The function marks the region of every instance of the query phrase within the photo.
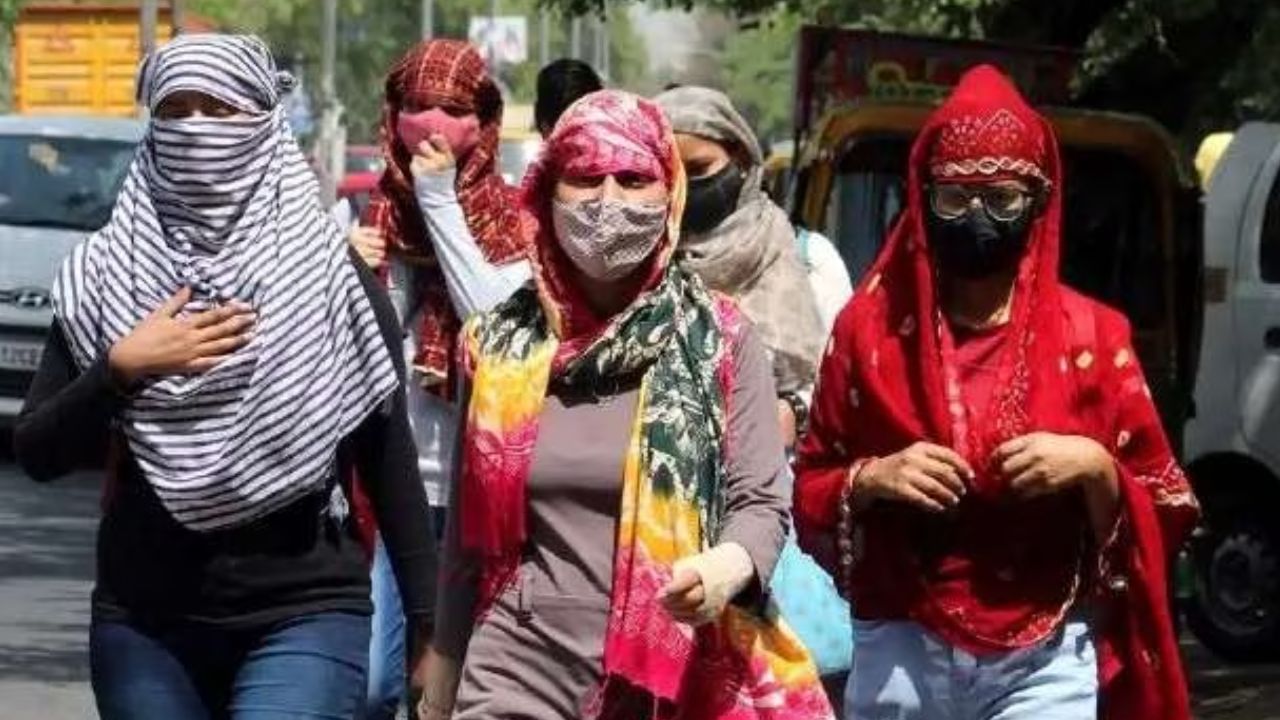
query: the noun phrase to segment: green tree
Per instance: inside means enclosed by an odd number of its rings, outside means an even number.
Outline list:
[[[765,143],[790,138],[792,101],[795,83],[794,54],[797,34],[801,25],[801,18],[796,13],[781,13],[765,20],[756,28],[730,36],[726,41],[722,57],[725,90]]]
[[[13,99],[13,63],[12,59],[13,35],[22,0],[0,0],[0,112],[11,112]]]
[[[750,18],[750,27],[732,37],[720,48],[726,88],[760,124],[762,135],[777,135],[788,123],[794,30],[802,22],[845,25],[881,30],[1051,45],[1078,49],[1083,53],[1075,85],[1078,104],[1152,116],[1193,146],[1207,131],[1233,128],[1245,120],[1280,118],[1280,6],[1269,0],[1062,0],[1050,3],[1039,0],[794,0],[766,4],[753,0],[705,0],[696,6],[733,12]],[[550,0],[561,7],[577,7],[596,0]]]

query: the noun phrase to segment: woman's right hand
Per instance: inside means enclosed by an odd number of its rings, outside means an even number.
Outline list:
[[[411,172],[415,177],[420,177],[425,175],[455,172],[457,161],[445,137],[436,133],[427,140],[420,142],[413,155],[410,166]]]
[[[458,661],[432,648],[428,648],[424,656],[424,668],[414,673],[412,690],[419,695],[416,702],[412,704],[416,720],[447,720],[452,714],[460,678],[461,667]]]
[[[367,266],[375,270],[379,268],[386,262],[387,252],[387,242],[378,229],[354,224],[351,229],[348,238],[349,242]]]
[[[130,386],[148,376],[174,374],[198,374],[213,368],[251,340],[253,336],[251,329],[256,319],[252,309],[242,304],[234,303],[183,317],[177,317],[191,298],[190,288],[182,288],[111,347],[108,353],[110,370],[123,385]]]
[[[940,513],[955,507],[965,494],[967,483],[974,478],[973,470],[965,460],[951,449],[925,442],[919,442],[901,451],[886,457],[870,461],[854,479],[853,498],[856,506],[865,507],[878,500],[902,502],[927,511]]]

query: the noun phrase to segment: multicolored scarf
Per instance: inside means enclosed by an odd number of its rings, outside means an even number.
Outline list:
[[[595,389],[615,387],[621,379],[640,379],[639,402],[625,457],[610,614],[604,648],[604,684],[583,710],[588,717],[734,718],[828,718],[833,716],[808,653],[771,608],[756,612],[731,605],[717,621],[695,629],[674,621],[661,607],[657,594],[671,578],[673,562],[715,546],[725,514],[726,403],[734,381],[730,348],[744,320],[730,300],[712,296],[697,279],[668,264],[677,226],[674,221],[656,257],[653,277],[626,310],[602,324],[572,323],[560,289],[568,274],[544,271],[550,265],[565,268],[552,236],[538,233],[539,288],[523,290],[490,314],[473,318],[463,331],[463,362],[472,385],[463,444],[460,517],[463,548],[481,560],[481,613],[486,612],[517,572],[527,532],[525,490],[548,384]],[[584,159],[609,172],[657,164],[668,187],[672,216],[678,219],[684,182],[669,129],[654,105],[624,93],[604,92],[588,96],[570,109],[549,140],[548,157],[534,169],[530,189],[552,187],[547,175]],[[547,197],[530,192],[527,205],[545,218]],[[638,694],[649,699],[646,713],[620,709]]]
[[[396,63],[387,77],[380,135],[386,168],[362,222],[381,231],[395,255],[416,267],[414,295],[421,313],[417,349],[413,363],[424,385],[445,392],[451,385],[447,383],[460,322],[454,311],[415,197],[410,166],[412,154],[396,136],[398,114],[406,105],[439,106],[477,114],[482,124],[479,145],[460,160],[455,188],[471,233],[489,261],[500,265],[519,259],[524,251],[515,191],[504,183],[496,169],[503,104],[500,92],[487,73],[484,62],[473,46],[458,40],[432,40],[418,44]]]

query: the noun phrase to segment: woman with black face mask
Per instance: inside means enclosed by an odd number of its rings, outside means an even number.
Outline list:
[[[798,446],[794,512],[802,548],[838,548],[827,561],[853,604],[856,658],[846,694],[846,718],[1025,720],[1044,718],[1186,720],[1190,714],[1166,590],[1165,565],[1195,524],[1198,507],[1186,477],[1175,461],[1140,367],[1128,322],[1121,314],[1068,288],[1059,278],[1063,176],[1054,130],[998,71],[986,65],[968,72],[948,100],[926,120],[909,156],[906,209],[852,300],[839,317],[822,364],[810,431]]]
[[[757,327],[771,355],[779,396],[779,416],[789,446],[803,427],[807,410],[806,402],[826,333],[806,273],[797,253],[795,231],[783,210],[770,200],[762,188],[763,160],[756,135],[722,92],[700,87],[681,87],[664,92],[655,99],[671,121],[689,181],[688,194],[677,260],[704,280],[713,289],[734,297]]]
[[[929,210],[926,224],[932,253],[940,271],[960,284],[987,280],[1014,272],[1026,246],[1030,222],[1045,187],[1043,182],[1014,177],[979,184],[958,182],[936,182],[929,187]]]

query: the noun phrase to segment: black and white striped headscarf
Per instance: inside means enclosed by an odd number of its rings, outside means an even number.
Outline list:
[[[224,363],[201,375],[154,377],[128,400],[121,423],[134,457],[167,510],[187,528],[210,530],[245,524],[326,486],[332,478],[337,444],[398,386],[398,377],[371,305],[350,262],[345,238],[320,203],[317,183],[288,127],[279,97],[292,80],[277,71],[269,51],[257,38],[243,36],[189,35],[176,39],[142,62],[138,97],[153,110],[175,91],[198,91],[247,113],[248,118],[153,119],[133,162],[109,223],[70,253],[53,288],[55,309],[78,364],[85,369],[183,285],[193,288],[193,300],[183,312],[196,312],[233,300],[249,304],[257,314],[253,340]]]

